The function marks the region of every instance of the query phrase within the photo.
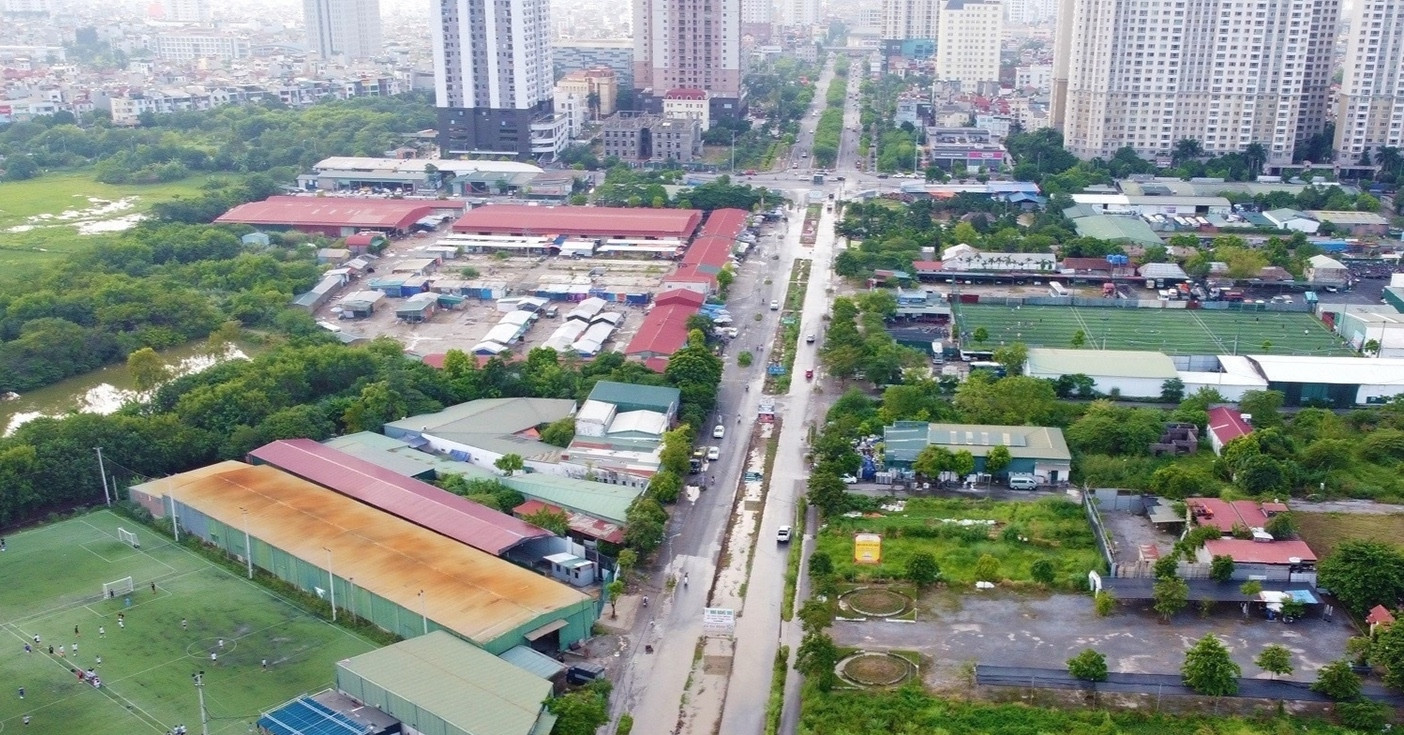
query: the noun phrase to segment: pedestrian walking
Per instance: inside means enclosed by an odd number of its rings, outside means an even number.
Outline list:
[[[32,654],[32,648],[30,644],[26,643],[24,647],[26,653],[28,654]]]
[[[187,630],[188,628],[186,617],[181,619],[181,624],[182,630]]]
[[[6,540],[2,537],[0,537],[0,551],[5,551],[7,548],[6,544]]]
[[[95,664],[100,665],[102,664],[102,657],[99,655],[95,657]]]
[[[224,639],[220,638],[219,640],[218,638],[218,648],[223,649],[225,645]]]
[[[75,637],[80,637],[81,635],[80,631],[79,626],[75,625],[74,628],[74,633]]]
[[[48,654],[52,656],[55,652],[54,648],[51,643],[48,648]]]
[[[98,629],[100,638],[105,638],[105,627],[100,625]]]
[[[151,590],[153,594],[157,592],[157,587],[155,582],[153,581],[150,585]]]
[[[21,685],[18,689],[18,695],[21,700],[25,699],[25,688]]]
[[[124,629],[125,625],[125,623],[124,618],[123,618],[119,616],[117,621],[119,626],[119,629]]]
[[[38,644],[42,642],[41,641],[40,635],[36,634],[33,637],[34,644]]]
[[[22,721],[24,726],[28,726],[31,721],[31,715],[23,715]]]
[[[76,641],[72,646],[72,650],[75,657],[78,653],[78,644]]]
[[[61,644],[58,650],[58,655],[61,657],[65,657],[66,654],[65,650],[65,646]]]
[[[213,663],[217,662],[217,652],[212,651],[210,654],[210,661]]]
[[[262,670],[266,672],[268,669],[268,660],[264,657],[261,661]]]

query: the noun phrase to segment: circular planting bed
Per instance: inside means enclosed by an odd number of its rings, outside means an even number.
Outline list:
[[[848,609],[868,617],[889,617],[901,614],[912,608],[913,601],[905,595],[883,588],[861,588],[842,595],[840,600]]]
[[[878,652],[861,652],[840,663],[839,672],[846,679],[854,683],[869,686],[892,686],[900,683],[912,675],[913,667],[910,661],[897,655]]]

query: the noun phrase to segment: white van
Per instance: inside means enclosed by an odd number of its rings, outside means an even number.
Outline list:
[[[1008,482],[1009,488],[1016,490],[1034,490],[1039,486],[1039,482],[1034,476],[1028,475],[1010,475]]]

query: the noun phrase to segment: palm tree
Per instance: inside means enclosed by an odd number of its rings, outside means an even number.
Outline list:
[[[1267,159],[1267,152],[1264,146],[1255,142],[1246,145],[1241,155],[1250,172],[1251,177],[1255,177],[1261,174]]]
[[[1175,166],[1180,166],[1203,155],[1203,149],[1201,143],[1197,140],[1190,138],[1183,138],[1176,142],[1172,150],[1171,160]]]
[[[1392,175],[1397,174],[1404,159],[1399,148],[1391,146],[1383,146],[1377,150],[1377,162],[1383,172]]]

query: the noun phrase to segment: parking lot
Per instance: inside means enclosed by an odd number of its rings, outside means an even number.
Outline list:
[[[1295,671],[1288,679],[1314,682],[1317,669],[1343,656],[1346,640],[1355,633],[1346,616],[1338,613],[1330,623],[1314,611],[1306,619],[1290,624],[1268,621],[1257,615],[1245,619],[1237,605],[1220,604],[1206,618],[1192,605],[1165,625],[1149,608],[1149,603],[1120,603],[1117,612],[1106,619],[1094,616],[1090,595],[1016,593],[999,589],[985,592],[943,590],[925,595],[916,622],[834,622],[833,633],[836,644],[867,649],[918,650],[924,657],[926,683],[941,690],[965,686],[966,664],[1063,668],[1066,660],[1088,646],[1105,654],[1111,671],[1176,674],[1183,662],[1184,651],[1206,633],[1214,633],[1226,644],[1245,676],[1267,678],[1252,662],[1265,645],[1279,643],[1292,651]]]
[[[677,263],[669,259],[623,259],[522,256],[505,257],[493,254],[465,254],[445,259],[426,276],[436,281],[451,280],[490,285],[494,291],[493,299],[468,298],[459,305],[437,311],[424,322],[401,321],[395,313],[403,298],[383,298],[372,316],[357,319],[343,318],[339,303],[347,295],[370,288],[370,281],[390,275],[401,263],[435,257],[428,250],[448,228],[421,236],[396,238],[372,263],[373,271],[356,276],[313,314],[317,320],[341,328],[344,332],[369,339],[384,335],[396,338],[413,354],[441,354],[451,349],[472,350],[502,318],[495,299],[530,296],[545,285],[565,285],[642,296],[637,302],[611,301],[604,311],[621,313],[624,317],[602,351],[620,351],[637,332],[652,296],[658,292],[664,278],[676,271]],[[520,342],[509,347],[519,355],[544,344],[573,304],[567,301],[557,301],[558,318],[540,318],[530,326]],[[782,228],[767,224],[762,230],[762,243],[770,242]]]

